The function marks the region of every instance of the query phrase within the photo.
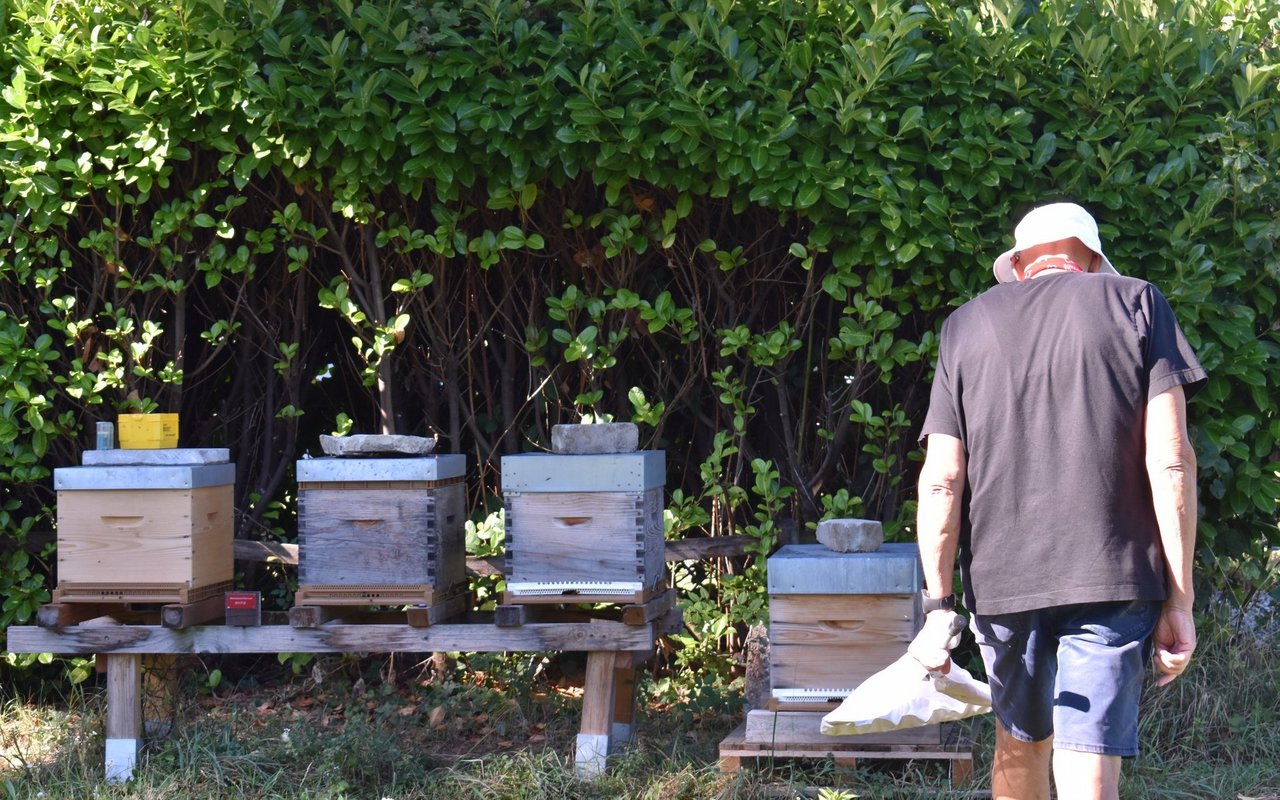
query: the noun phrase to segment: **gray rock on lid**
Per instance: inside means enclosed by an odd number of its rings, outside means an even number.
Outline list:
[[[588,455],[597,454],[630,453],[638,450],[639,427],[632,423],[599,423],[595,424],[570,424],[552,425],[552,452],[556,454]]]
[[[101,467],[114,466],[193,466],[229,463],[229,448],[168,448],[166,449],[127,449],[85,450],[82,454],[82,465],[87,466]]]
[[[358,434],[345,436],[320,435],[320,443],[322,450],[326,455],[338,457],[352,457],[386,455],[413,456],[425,456],[434,451],[437,441],[435,437],[425,437],[390,435],[373,435]]]
[[[880,549],[884,541],[883,527],[881,521],[858,519],[831,519],[820,522],[817,527],[817,540],[831,550],[840,553],[856,552],[875,552]]]

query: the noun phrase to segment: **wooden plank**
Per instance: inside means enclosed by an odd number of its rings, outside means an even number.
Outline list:
[[[496,606],[494,614],[494,624],[499,627],[518,627],[526,624],[526,610],[527,606],[516,604],[503,604]]]
[[[223,619],[225,615],[225,599],[223,595],[215,595],[193,603],[179,604],[171,604],[163,606],[161,610],[161,621],[163,626],[167,628],[186,628]]]
[[[625,624],[636,625],[647,624],[675,607],[676,601],[676,592],[674,588],[667,590],[646,602],[642,604],[624,606],[622,610],[622,620]]]
[[[113,653],[106,655],[107,671],[107,689],[108,705],[104,731],[106,738],[125,739],[140,739],[142,731],[141,685],[141,655]]]
[[[497,556],[481,558],[468,556],[466,560],[466,569],[469,576],[480,577],[503,577],[506,561],[505,556]]]
[[[104,735],[105,756],[104,763],[106,780],[110,783],[120,783],[132,777],[142,739],[143,719],[141,700],[141,655],[112,653],[105,656],[107,667],[107,707]]]
[[[751,743],[761,743],[779,746],[794,744],[810,745],[821,744],[836,744],[856,746],[914,744],[938,744],[943,740],[941,726],[934,725],[898,730],[846,736],[830,736],[821,733],[821,722],[824,712],[789,711],[775,712],[760,709],[748,711],[744,741]]]
[[[669,611],[654,622],[653,627],[658,636],[670,635],[684,630],[684,621],[682,609],[677,606]]]
[[[234,543],[234,559],[259,563],[276,562],[296,566],[298,562],[299,545],[294,544],[236,539]]]
[[[454,624],[417,628],[406,625],[325,625],[314,630],[281,625],[250,627],[205,626],[176,630],[155,626],[128,626],[92,627],[81,625],[56,630],[29,626],[13,626],[8,629],[7,650],[17,653],[91,654],[96,653],[254,653],[303,652],[492,652],[553,650],[576,651],[611,650],[652,650],[655,645],[655,627],[631,626],[618,622],[594,622],[584,623],[537,623],[515,628],[498,628],[490,624]]]
[[[726,757],[768,757],[821,758],[841,756],[869,759],[898,760],[971,760],[973,756],[972,743],[966,736],[950,735],[946,743],[935,745],[867,745],[843,743],[794,743],[776,746],[749,742],[745,739],[746,722],[744,721],[720,743],[720,755],[722,759]]]
[[[610,735],[614,708],[615,684],[614,654],[610,652],[594,651],[588,653],[584,686],[584,692],[580,733],[590,735]]]
[[[100,604],[64,603],[53,603],[42,605],[37,611],[37,625],[44,628],[60,628],[74,625],[103,615],[105,606]]]
[[[637,676],[635,667],[618,667],[615,658],[614,665],[614,696],[612,718],[611,723],[631,726],[634,722],[636,703],[636,682]],[[611,726],[611,731],[616,729]]]
[[[750,544],[758,540],[746,535],[689,538],[665,542],[665,560],[669,562],[676,561],[694,561],[738,557],[746,555]]]
[[[345,611],[353,609],[312,605],[295,605],[288,610],[289,626],[296,628],[315,628],[337,618]]]
[[[464,584],[445,594],[440,600],[429,605],[408,608],[405,612],[410,627],[421,628],[437,625],[458,617],[466,612],[471,606],[471,596]]]

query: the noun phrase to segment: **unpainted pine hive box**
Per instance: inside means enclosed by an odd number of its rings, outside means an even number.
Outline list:
[[[770,684],[774,703],[827,703],[844,699],[861,682],[901,657],[922,624],[919,597],[922,586],[922,573],[916,544],[890,543],[871,553],[837,553],[820,544],[787,545],[768,558]]]
[[[88,602],[189,603],[226,591],[233,578],[235,464],[225,462],[226,451],[193,451],[196,461],[206,460],[210,452],[224,463],[179,463],[189,454],[179,449],[132,451],[124,458],[121,451],[102,451],[96,461],[86,452],[86,466],[55,469],[54,480],[57,497],[58,586],[54,593],[54,602]],[[131,462],[119,464],[103,454]]]
[[[506,456],[502,459],[502,489],[505,507],[507,600],[514,603],[564,595],[642,597],[665,585],[666,576],[663,528],[665,457],[663,450],[606,454],[559,454],[537,453]]]
[[[402,458],[316,458],[297,461],[299,489],[299,587],[295,601],[337,605],[431,603],[466,584],[464,485],[465,456],[453,454]]]

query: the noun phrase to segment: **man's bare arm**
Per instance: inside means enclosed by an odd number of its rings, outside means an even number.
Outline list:
[[[927,591],[930,597],[941,598],[951,593],[952,579],[960,534],[962,497],[965,486],[967,461],[963,446],[959,439],[945,434],[930,434],[927,443],[926,457],[919,479],[916,529]]]
[[[1163,686],[1184,671],[1196,646],[1195,630],[1192,609],[1194,602],[1193,572],[1197,512],[1195,490],[1196,458],[1187,433],[1185,393],[1179,386],[1157,396],[1148,405],[1145,428],[1146,466],[1152,489],[1153,503],[1165,557],[1168,588],[1168,595],[1155,633],[1156,663],[1162,674],[1159,684]]]

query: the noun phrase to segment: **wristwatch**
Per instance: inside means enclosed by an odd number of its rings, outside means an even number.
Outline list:
[[[927,614],[933,611],[943,610],[954,611],[956,603],[956,595],[952,593],[942,598],[930,598],[926,590],[922,590],[921,597],[922,613]]]

